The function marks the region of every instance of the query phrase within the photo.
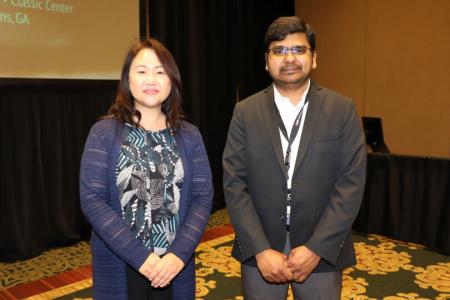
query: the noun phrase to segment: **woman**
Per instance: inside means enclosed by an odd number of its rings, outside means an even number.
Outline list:
[[[171,53],[160,43],[152,38],[134,44],[125,58],[115,102],[110,108],[107,116],[92,127],[86,142],[80,168],[80,189],[81,207],[93,230],[91,240],[93,267],[94,299],[195,299],[195,288],[194,252],[209,218],[213,194],[211,174],[207,156],[201,136],[197,128],[182,120],[181,95],[181,81],[179,72]]]

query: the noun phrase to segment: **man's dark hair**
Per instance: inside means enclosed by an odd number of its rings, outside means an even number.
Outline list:
[[[266,51],[269,50],[270,44],[275,41],[280,41],[286,38],[287,34],[298,33],[305,33],[306,36],[312,50],[315,51],[316,47],[316,39],[315,34],[311,26],[307,23],[296,16],[290,16],[288,17],[280,17],[275,20],[268,28],[266,32],[265,39],[265,43]]]

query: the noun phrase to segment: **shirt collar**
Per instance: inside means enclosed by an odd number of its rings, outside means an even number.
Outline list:
[[[292,109],[300,109],[304,104],[307,95],[310,88],[310,79],[308,79],[307,83],[307,87],[301,97],[299,102],[296,107],[291,103],[289,98],[287,97],[282,96],[277,89],[275,85],[273,85],[274,91],[274,96],[275,102],[278,107],[281,105],[285,107],[289,105]]]

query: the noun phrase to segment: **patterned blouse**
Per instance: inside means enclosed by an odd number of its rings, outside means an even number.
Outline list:
[[[116,167],[116,182],[118,187],[122,210],[122,215],[136,237],[144,246],[159,255],[164,254],[175,237],[179,221],[178,210],[182,183],[184,175],[182,163],[176,146],[175,139],[168,128],[157,131],[149,131],[126,124],[123,133],[123,141]]]

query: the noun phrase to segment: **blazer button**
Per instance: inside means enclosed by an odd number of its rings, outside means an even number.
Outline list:
[[[284,215],[280,216],[280,222],[284,224],[285,224],[286,218],[286,217],[287,216]]]

